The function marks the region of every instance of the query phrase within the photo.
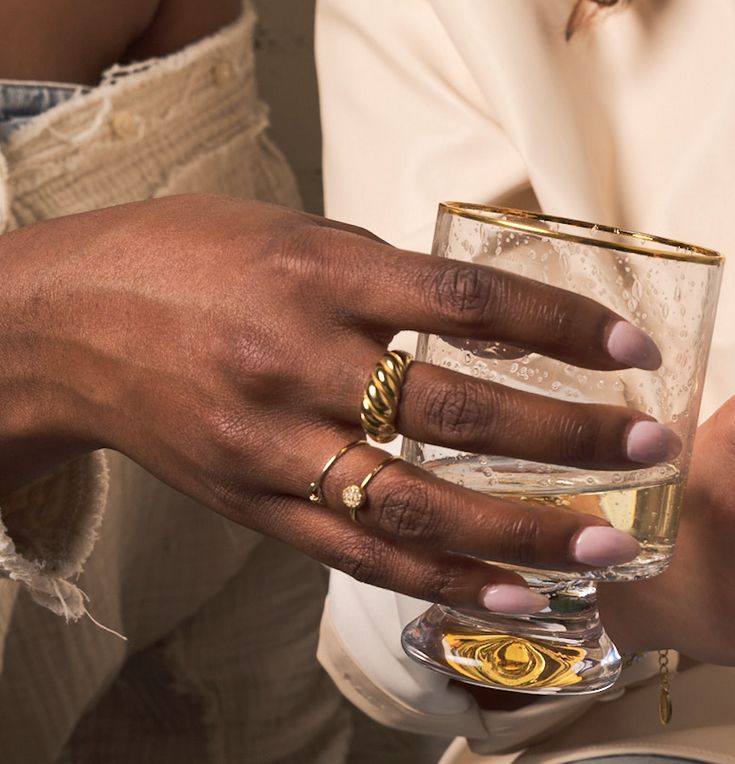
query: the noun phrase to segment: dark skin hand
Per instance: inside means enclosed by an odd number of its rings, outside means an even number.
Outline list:
[[[374,480],[361,526],[350,523],[338,505],[339,487],[370,470],[382,456],[376,449],[356,449],[337,464],[325,484],[327,507],[314,507],[305,501],[306,489],[329,454],[360,434],[355,408],[367,376],[395,331],[406,328],[519,343],[588,367],[619,368],[605,351],[605,338],[617,318],[592,302],[480,269],[458,268],[388,247],[363,231],[286,210],[219,197],[186,197],[121,207],[53,221],[0,237],[0,284],[13,286],[0,292],[0,388],[8,405],[0,413],[0,492],[13,490],[45,471],[97,447],[108,446],[123,451],[166,482],[234,520],[283,539],[323,561],[367,581],[428,599],[477,607],[478,591],[492,583],[524,584],[515,574],[471,559],[467,555],[560,568],[580,567],[570,553],[579,530],[602,521],[559,510],[534,511],[445,484],[406,465],[393,465]],[[123,4],[106,0],[1,0],[0,77],[95,84],[109,65],[169,54],[236,19],[240,0],[132,0]],[[398,426],[405,435],[458,447],[595,467],[633,466],[623,450],[627,430],[644,416],[626,410],[555,403],[416,364],[409,370]],[[471,690],[485,708],[511,708],[527,702],[528,696]],[[619,611],[621,640],[625,637],[626,607]]]
[[[601,519],[560,508],[543,509],[488,497],[440,480],[408,464],[395,464],[375,477],[359,525],[350,521],[338,499],[342,487],[375,466],[385,453],[375,448],[354,449],[336,464],[324,483],[327,506],[309,505],[305,496],[326,457],[360,435],[358,406],[367,377],[393,335],[402,328],[513,342],[582,365],[619,369],[606,347],[606,337],[621,318],[587,298],[494,270],[397,250],[354,228],[284,208],[217,196],[188,196],[143,202],[47,221],[0,237],[0,283],[14,285],[0,294],[0,387],[8,404],[0,412],[0,490],[9,491],[59,463],[103,445],[123,452],[172,486],[235,521],[284,540],[325,563],[377,585],[458,606],[476,605],[484,587],[496,583],[524,585],[518,575],[471,558],[579,570],[576,542],[583,528],[606,525]],[[626,451],[627,432],[646,416],[626,408],[568,403],[517,391],[417,361],[410,367],[403,390],[398,429],[409,437],[475,451],[608,468],[635,466]]]
[[[731,398],[698,429],[689,475],[678,537],[672,562],[664,574],[641,582],[600,584],[598,592],[599,609],[606,629],[620,651],[630,653],[673,648],[682,654],[679,671],[696,664],[684,656],[691,656],[695,661],[735,666],[735,640],[732,635],[735,618],[735,588],[732,584],[732,554],[735,529],[735,398]],[[483,708],[490,710],[511,710],[534,702],[534,696],[495,691],[463,685]]]
[[[732,633],[735,620],[735,588],[733,584],[733,542],[735,532],[735,397],[730,399],[698,429],[686,491],[679,532],[672,563],[663,574],[647,581],[623,584],[607,584],[600,587],[600,605],[610,635],[621,649],[628,652],[671,648],[704,662],[735,666],[735,640]]]

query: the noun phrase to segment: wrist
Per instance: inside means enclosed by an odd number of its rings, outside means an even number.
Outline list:
[[[89,436],[85,407],[74,391],[75,357],[59,339],[72,316],[58,310],[59,295],[58,270],[44,273],[41,253],[52,251],[58,256],[58,245],[53,244],[53,225],[43,224],[45,231],[36,226],[0,236],[0,384],[2,403],[0,410],[0,495],[8,493],[30,482],[40,475],[94,448]]]

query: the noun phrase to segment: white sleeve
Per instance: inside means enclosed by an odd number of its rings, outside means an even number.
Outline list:
[[[64,466],[6,497],[0,498],[0,575],[24,586],[38,603],[69,619],[78,619],[84,612],[83,595],[70,579],[80,573],[94,545],[106,502],[108,483],[107,462],[103,451],[97,451]]]

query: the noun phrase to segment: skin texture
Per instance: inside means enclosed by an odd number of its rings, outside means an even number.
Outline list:
[[[121,450],[171,485],[236,521],[283,539],[328,564],[375,584],[454,605],[475,604],[479,590],[490,583],[521,583],[512,573],[461,556],[474,553],[502,561],[573,568],[569,550],[579,529],[601,520],[496,501],[439,482],[405,465],[392,465],[373,481],[361,526],[349,522],[338,500],[341,487],[366,474],[383,456],[377,449],[356,448],[336,464],[325,483],[326,507],[309,505],[305,492],[329,455],[360,435],[357,407],[365,380],[396,330],[410,328],[517,344],[593,368],[619,368],[603,348],[616,318],[587,300],[482,269],[457,266],[394,250],[365,232],[300,213],[209,195],[158,200],[54,220],[0,237],[0,420],[0,493],[11,491],[53,467],[102,445]],[[611,634],[625,651],[673,646],[699,659],[735,664],[735,648],[727,636],[735,606],[727,581],[734,510],[729,482],[735,451],[735,406],[729,404],[699,432],[679,546],[670,571],[651,582],[601,587],[601,609]],[[414,363],[406,379],[398,426],[405,435],[464,448],[594,467],[631,467],[622,447],[632,422],[647,418],[628,411],[551,402]],[[228,0],[203,4],[187,0],[112,2],[108,0],[2,0],[4,24],[0,32],[0,77],[94,83],[111,63],[167,53],[234,19],[238,5]],[[484,706],[496,708],[528,702],[525,697],[471,690]]]
[[[702,661],[731,665],[735,664],[735,648],[731,628],[735,620],[735,589],[732,585],[732,559],[735,528],[735,398],[731,398],[698,430],[679,533],[673,561],[668,570],[655,579],[634,584],[604,585],[600,592],[600,602],[611,636],[622,650],[633,651],[671,647]]]
[[[520,564],[573,568],[572,545],[582,527],[605,524],[599,518],[499,501],[438,480],[406,464],[393,465],[376,476],[359,526],[351,522],[337,499],[343,486],[368,473],[385,455],[375,448],[354,449],[336,464],[325,480],[326,508],[307,504],[307,489],[329,455],[360,435],[358,405],[367,377],[392,336],[402,327],[516,342],[581,365],[619,368],[604,348],[606,337],[620,317],[586,298],[497,271],[395,250],[365,232],[302,213],[221,196],[188,196],[144,202],[48,221],[0,238],[0,283],[14,285],[0,297],[0,388],[7,405],[0,414],[0,490],[10,491],[60,462],[101,445],[119,449],[174,487],[235,521],[285,540],[324,562],[377,585],[457,605],[476,605],[479,591],[490,583],[521,583],[514,574],[459,555],[473,555]],[[626,432],[645,415],[622,408],[570,404],[518,392],[418,362],[408,370],[397,427],[406,435],[464,448],[590,466],[631,467],[625,452]]]
[[[0,31],[0,78],[66,82],[93,85],[99,81],[100,74],[113,63],[127,62],[170,53],[189,43],[215,31],[236,18],[240,9],[240,0],[209,0],[205,3],[193,0],[73,0],[1,0],[2,24]]]

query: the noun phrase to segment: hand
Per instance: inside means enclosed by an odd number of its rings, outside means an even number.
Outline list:
[[[698,429],[686,492],[679,533],[672,562],[666,571],[655,579],[627,584],[608,584],[600,586],[600,609],[607,629],[618,647],[627,652],[673,648],[699,661],[735,666],[735,642],[732,637],[735,609],[733,541],[735,537],[735,397],[731,399]]]
[[[359,526],[351,522],[338,498],[342,487],[364,477],[385,455],[378,449],[361,446],[339,460],[325,482],[326,507],[307,503],[307,491],[329,455],[361,435],[358,410],[366,380],[396,331],[410,329],[513,344],[591,368],[655,367],[661,358],[651,340],[607,309],[586,298],[500,271],[393,249],[364,231],[283,208],[217,196],[187,196],[132,204],[43,223],[1,238],[0,283],[13,285],[1,302],[4,399],[15,401],[0,423],[5,488],[86,450],[104,446],[124,452],[167,483],[235,521],[288,542],[325,563],[375,585],[450,604],[510,611],[541,609],[545,598],[529,592],[517,574],[486,565],[466,554],[512,563],[567,569],[618,562],[636,556],[636,542],[594,517],[492,499],[441,481],[407,464],[392,464],[373,480]],[[405,380],[397,426],[408,437],[467,450],[598,468],[628,468],[668,458],[677,438],[642,414],[623,408],[575,404],[527,394],[437,367],[413,363]]]

